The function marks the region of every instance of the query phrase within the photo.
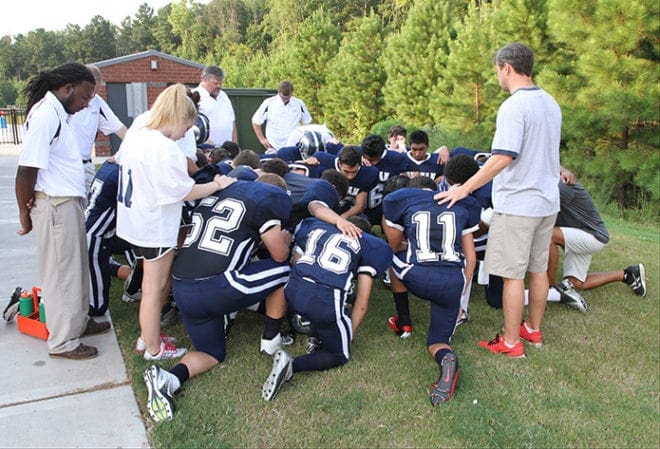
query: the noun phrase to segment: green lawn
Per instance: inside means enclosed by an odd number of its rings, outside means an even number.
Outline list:
[[[428,304],[413,298],[411,305],[415,325],[412,338],[401,340],[390,331],[385,322],[394,310],[391,294],[378,280],[373,293],[369,310],[352,346],[352,360],[341,368],[321,373],[299,373],[285,385],[272,403],[260,399],[260,388],[271,367],[271,359],[258,353],[262,319],[253,312],[241,312],[229,336],[227,360],[213,370],[187,383],[176,399],[175,420],[154,426],[145,409],[146,392],[141,373],[149,364],[134,353],[133,346],[139,332],[137,321],[138,304],[121,303],[121,283],[115,282],[112,291],[112,315],[130,376],[154,447],[209,447],[282,448],[305,447],[370,448],[403,447],[623,447],[656,448],[660,446],[659,395],[660,313],[658,303],[659,244],[657,227],[626,223],[606,218],[612,236],[607,248],[593,259],[592,271],[612,270],[639,262],[646,263],[649,290],[646,298],[635,297],[627,286],[617,283],[583,293],[591,309],[586,315],[557,303],[549,303],[543,328],[544,348],[527,347],[527,359],[514,360],[491,354],[475,345],[478,340],[493,337],[503,323],[501,313],[485,304],[482,287],[473,286],[470,322],[460,327],[452,342],[460,361],[461,374],[456,395],[450,403],[433,409],[428,399],[428,386],[437,376],[437,366],[425,350]],[[179,325],[166,329],[190,348],[183,326]],[[304,337],[300,337],[289,350],[294,356],[304,353]]]

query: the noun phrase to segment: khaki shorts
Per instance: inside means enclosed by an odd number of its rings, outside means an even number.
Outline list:
[[[489,235],[484,262],[486,271],[490,274],[510,279],[524,279],[526,272],[538,273],[547,271],[549,250],[556,214],[545,217],[525,217],[495,213],[490,226]]]
[[[564,252],[563,277],[571,276],[583,282],[585,281],[590,265],[592,259],[592,255],[603,250],[606,245],[598,240],[591,234],[580,229],[567,227],[560,227],[564,240]]]

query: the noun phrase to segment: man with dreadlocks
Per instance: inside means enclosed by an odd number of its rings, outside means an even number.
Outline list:
[[[44,304],[48,315],[48,345],[50,357],[77,360],[93,358],[97,355],[97,348],[83,344],[79,338],[106,332],[110,327],[109,322],[96,322],[88,317],[89,279],[84,213],[86,192],[84,170],[75,134],[69,122],[70,116],[87,107],[95,92],[95,78],[89,69],[78,63],[68,63],[43,72],[31,78],[24,91],[28,99],[24,138],[18,164],[15,185],[20,224],[19,235],[25,235],[34,228],[36,236],[38,260]]]

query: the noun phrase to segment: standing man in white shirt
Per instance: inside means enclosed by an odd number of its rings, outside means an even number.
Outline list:
[[[496,129],[491,148],[491,156],[479,171],[462,184],[435,196],[442,203],[448,202],[448,208],[492,179],[492,199],[494,214],[490,224],[485,260],[485,269],[489,274],[503,277],[503,308],[504,320],[503,335],[497,335],[492,341],[482,340],[477,344],[493,353],[516,358],[525,357],[525,350],[521,339],[537,347],[542,345],[541,325],[546,307],[549,285],[548,272],[549,248],[556,216],[560,209],[559,183],[561,170],[559,160],[562,116],[560,107],[553,97],[535,84],[532,77],[534,54],[530,48],[520,43],[510,43],[499,49],[494,58],[499,85],[511,95],[499,107],[496,122]],[[523,321],[524,295],[526,273],[529,279],[529,304],[527,321]]]
[[[287,145],[288,139],[293,130],[301,124],[306,125],[310,124],[312,120],[311,114],[303,101],[293,96],[293,84],[288,80],[279,82],[277,95],[265,99],[253,115],[252,120],[252,127],[257,137],[263,146],[267,151],[272,148],[276,150]],[[262,125],[266,123],[265,136],[262,130]]]
[[[200,84],[193,90],[200,93],[199,111],[207,116],[209,120],[209,138],[206,143],[219,147],[226,141],[232,141],[238,143],[238,138],[235,117],[235,113],[231,101],[225,92],[221,90],[225,75],[222,68],[211,65],[204,68],[202,72]]]
[[[83,166],[74,131],[69,122],[71,115],[87,107],[95,93],[95,79],[89,69],[78,63],[67,63],[48,71],[44,71],[30,79],[24,91],[28,99],[24,139],[19,158],[15,184],[20,224],[19,235],[24,235],[34,229],[36,236],[38,261],[44,303],[47,315],[49,357],[78,360],[96,357],[97,349],[81,342],[81,337],[107,332],[111,325],[107,322],[96,322],[88,317],[90,283],[84,215],[85,191]]]
[[[115,134],[121,139],[123,139],[127,129],[125,125],[120,121],[102,97],[98,95],[99,89],[104,83],[102,75],[98,67],[92,64],[85,65],[91,71],[94,76],[96,83],[94,95],[89,102],[89,106],[76,113],[71,117],[70,124],[73,128],[80,152],[85,171],[85,183],[86,191],[88,193],[95,175],[95,167],[92,161],[92,150],[98,131],[100,131],[105,135]]]

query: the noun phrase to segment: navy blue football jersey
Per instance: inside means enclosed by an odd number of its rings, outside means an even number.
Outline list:
[[[239,180],[246,181],[255,181],[259,176],[257,172],[249,166],[244,165],[240,165],[229,172],[227,176],[235,178]]]
[[[302,156],[298,147],[296,146],[291,146],[289,147],[283,147],[272,153],[260,154],[259,157],[261,161],[277,158],[281,159],[288,163],[301,160]]]
[[[356,275],[364,273],[374,277],[381,276],[392,263],[392,251],[384,240],[373,235],[365,233],[359,239],[353,239],[342,234],[335,226],[313,218],[309,218],[302,221],[296,230],[294,241],[296,247],[296,251],[302,254],[292,268],[290,276],[301,277],[316,283],[347,291],[351,288],[353,279]]]
[[[106,161],[99,169],[94,178],[88,194],[88,205],[85,211],[86,223],[86,232],[94,236],[103,237],[107,232],[116,229],[116,219],[117,199],[119,168],[118,164]]]
[[[277,187],[260,182],[238,181],[226,188],[202,199],[196,206],[192,215],[192,226],[174,263],[173,274],[176,279],[201,279],[232,270],[241,270],[248,262],[253,252],[260,241],[260,235],[276,225],[281,225],[287,221],[291,208],[291,201],[286,192]]]
[[[415,265],[438,266],[463,266],[464,257],[462,251],[461,239],[463,234],[473,232],[478,229],[481,208],[475,199],[469,196],[453,205],[451,209],[447,209],[446,205],[438,205],[433,197],[437,192],[429,190],[414,188],[403,188],[388,195],[383,202],[383,212],[387,224],[404,232],[407,238],[408,246],[405,262]]]
[[[318,152],[311,156],[318,160],[319,164],[315,165],[306,164],[301,161],[297,161],[293,164],[289,164],[293,168],[299,168],[305,170],[307,176],[311,178],[320,178],[323,171],[327,169],[336,169],[336,156],[332,154],[325,152]]]
[[[382,203],[383,197],[383,188],[388,179],[392,176],[398,175],[406,170],[406,158],[404,154],[390,150],[385,150],[382,155],[378,163],[372,166],[377,168],[378,172],[378,181],[375,187],[370,190],[367,209],[375,209]]]
[[[409,151],[406,155],[406,171],[410,177],[414,176],[416,172],[420,175],[429,177],[434,180],[443,174],[443,166],[438,164],[438,159],[439,155],[435,153],[428,153],[426,157],[423,161],[418,161],[412,157],[411,153]]]
[[[293,230],[302,219],[311,217],[308,210],[309,204],[313,201],[318,201],[323,203],[331,209],[336,209],[339,204],[339,198],[336,189],[330,183],[325,180],[319,179],[313,179],[297,173],[287,173],[284,177],[292,204],[292,208],[290,218],[284,227]]]
[[[337,155],[341,150],[344,146],[342,143],[338,142],[337,143],[331,142],[326,142],[325,147],[325,151],[334,155]]]
[[[227,159],[224,160],[219,162],[214,165],[218,168],[219,173],[223,175],[226,175],[234,169],[234,168],[231,164],[231,160]]]

